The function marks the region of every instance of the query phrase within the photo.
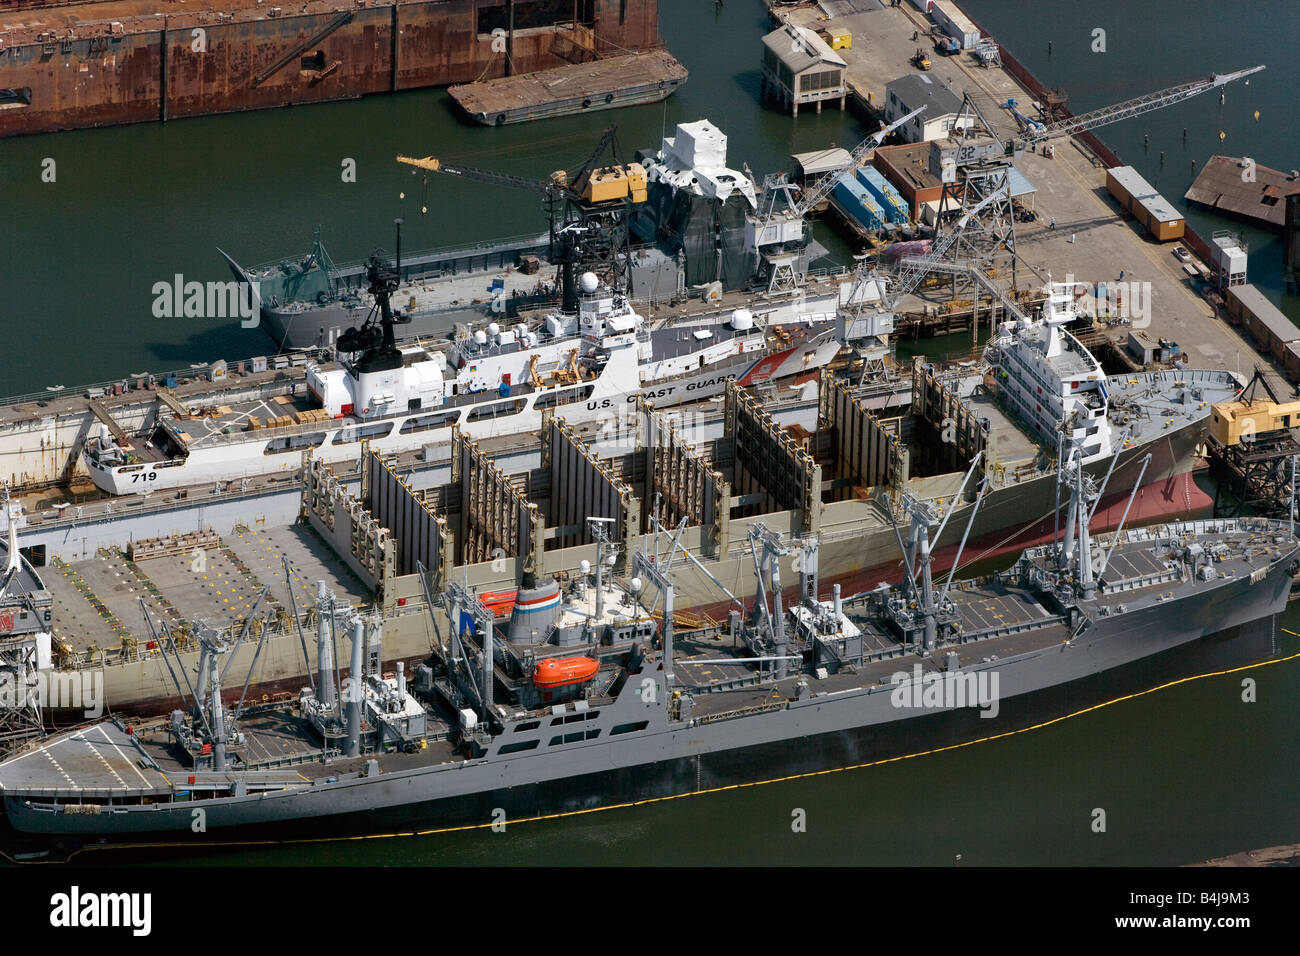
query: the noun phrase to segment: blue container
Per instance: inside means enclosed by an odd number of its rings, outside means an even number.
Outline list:
[[[833,194],[840,208],[864,228],[870,231],[881,229],[885,222],[885,213],[864,186],[852,174],[847,174],[837,182]]]
[[[909,217],[907,204],[894,186],[876,169],[870,166],[857,167],[855,174],[857,179],[869,192],[881,208],[888,222],[895,224],[905,224]]]

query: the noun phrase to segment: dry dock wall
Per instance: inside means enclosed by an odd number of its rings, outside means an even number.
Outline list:
[[[507,60],[492,29],[507,29],[513,7],[515,28],[510,59],[517,73],[548,68],[601,53],[658,46],[658,0],[566,0],[317,0],[284,8],[243,0],[222,4],[222,11],[196,10],[165,0],[158,0],[159,16],[132,0],[104,0],[0,13],[0,89],[19,90],[19,98],[0,109],[0,136],[129,123],[354,98],[368,94],[466,82],[504,74]],[[579,30],[572,30],[574,9],[579,14]]]

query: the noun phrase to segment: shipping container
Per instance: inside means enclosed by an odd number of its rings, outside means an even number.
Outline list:
[[[883,210],[862,184],[853,175],[844,175],[837,183],[833,193],[833,198],[838,209],[854,222],[858,227],[867,231],[876,231],[883,227],[886,220]]]
[[[873,166],[857,167],[856,177],[878,203],[889,223],[898,225],[907,224],[909,217],[909,206],[895,187]]]
[[[1142,177],[1130,165],[1107,169],[1107,188],[1125,210],[1130,213],[1160,242],[1182,238],[1185,231],[1185,222],[1181,214]]]
[[[953,4],[944,0],[935,0],[929,11],[931,18],[946,33],[958,42],[962,49],[974,49],[981,38],[980,32],[969,19]]]

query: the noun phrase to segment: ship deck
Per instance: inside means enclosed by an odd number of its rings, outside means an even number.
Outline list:
[[[755,683],[756,665],[718,661],[735,652],[720,639],[711,655],[707,646],[687,644],[691,653],[677,669],[682,682],[693,682],[696,692],[691,717],[698,720],[729,718],[751,710],[779,706],[798,697],[798,680],[808,680],[813,697],[849,692],[892,683],[896,674],[911,676],[917,665],[923,674],[943,672],[949,652],[957,655],[958,665],[965,668],[1047,649],[1071,640],[1071,631],[1062,618],[1043,605],[1037,594],[995,578],[985,583],[969,583],[950,592],[965,640],[941,645],[931,656],[906,651],[893,634],[880,626],[860,608],[845,607],[846,613],[862,630],[866,653],[885,648],[891,655],[818,678],[795,674],[777,682]],[[1169,524],[1181,547],[1197,542],[1214,555],[1215,578],[1208,584],[1173,572],[1169,536],[1150,528],[1124,532],[1113,553],[1095,602],[1083,605],[1086,615],[1095,620],[1101,614],[1113,614],[1120,605],[1130,610],[1185,597],[1197,589],[1250,576],[1295,553],[1296,542],[1286,542],[1284,523],[1235,525],[1224,520]],[[1098,554],[1110,545],[1111,535],[1094,538]]]
[[[312,411],[320,407],[308,394],[281,394],[226,404],[203,406],[201,414],[182,419],[174,417],[171,422],[189,447],[207,445],[215,440],[228,442],[228,437],[238,433],[245,440],[255,439],[264,433],[268,437],[285,433],[282,428],[272,428],[266,424],[273,418],[291,417],[297,419],[301,413]],[[321,425],[322,422],[295,421],[295,425]],[[257,428],[252,427],[253,419],[257,419]]]
[[[525,274],[515,267],[481,270],[467,274],[443,275],[434,272],[403,282],[391,296],[395,311],[405,314],[422,315],[426,313],[450,311],[460,307],[487,306],[497,296],[513,297],[547,293],[554,289],[547,277],[553,275],[553,267],[542,260],[538,274]],[[363,321],[373,306],[373,300],[364,287],[351,287],[355,295],[341,295],[337,302],[355,310],[356,323]],[[263,305],[282,316],[308,315],[320,307],[313,301],[281,303],[269,300]],[[449,318],[444,327],[434,330],[432,335],[442,331],[452,333],[454,322]],[[398,325],[397,334],[402,335],[402,326]],[[484,311],[484,322],[490,319]]]
[[[308,723],[285,705],[260,708],[241,717],[238,730],[245,736],[242,760],[248,769],[237,771],[197,770],[170,737],[169,721],[160,719],[137,725],[107,721],[53,737],[5,761],[3,790],[32,796],[93,801],[111,797],[116,801],[189,794],[196,798],[230,795],[237,780],[243,779],[249,790],[294,788],[360,771],[375,754],[351,758],[334,755],[325,760],[322,742]],[[458,758],[446,739],[429,739],[426,748],[411,754],[395,753],[377,756],[386,772],[436,765]]]
[[[1188,424],[1208,417],[1209,407],[1215,403],[1230,400],[1240,392],[1241,387],[1233,373],[1226,370],[1197,370],[1164,370],[1111,376],[1105,381],[1110,396],[1109,412],[1112,423],[1132,430],[1131,443],[1138,444],[1177,430]]]

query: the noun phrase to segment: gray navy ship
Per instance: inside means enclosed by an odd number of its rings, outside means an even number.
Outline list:
[[[203,649],[196,672],[172,673],[185,708],[145,723],[112,718],[44,739],[0,763],[0,780],[10,837],[58,843],[125,843],[433,831],[585,811],[886,759],[1013,731],[1169,680],[1276,656],[1277,617],[1286,605],[1299,545],[1292,522],[1255,518],[1180,522],[1093,537],[1088,526],[1105,485],[1089,476],[1082,448],[1067,455],[1056,481],[1064,508],[1053,542],[1021,553],[1009,570],[960,582],[931,573],[931,545],[953,514],[906,494],[892,504],[903,579],[852,597],[819,599],[817,547],[802,541],[798,603],[783,608],[780,558],[793,544],[756,522],[747,535],[756,576],[752,602],[736,601],[724,624],[686,629],[673,608],[672,563],[684,557],[656,541],[621,557],[602,541],[596,562],[567,579],[524,577],[508,626],[500,628],[475,594],[453,582],[440,597],[434,652],[410,672],[382,673],[382,622],[334,609],[322,583],[317,603],[317,655],[310,682],[292,702],[253,703],[225,673],[231,644],[198,621],[192,628]],[[346,671],[337,648],[350,636],[352,654]],[[964,483],[978,475],[978,456]]]

